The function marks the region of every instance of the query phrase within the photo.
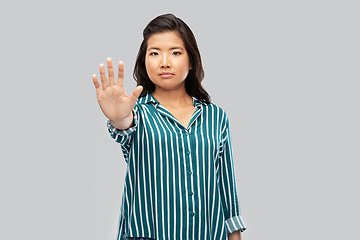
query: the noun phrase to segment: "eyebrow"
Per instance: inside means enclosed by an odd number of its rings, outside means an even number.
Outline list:
[[[160,48],[154,47],[150,47],[148,50],[148,51],[153,50],[162,50]],[[179,49],[183,50],[184,49],[179,46],[176,47],[173,47],[168,50],[172,50]]]

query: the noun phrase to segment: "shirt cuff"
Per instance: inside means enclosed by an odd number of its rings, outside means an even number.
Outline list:
[[[138,123],[138,118],[136,113],[133,109],[133,111],[134,121],[133,119],[134,124],[133,126],[127,129],[123,130],[118,129],[113,126],[110,122],[110,120],[107,121],[107,127],[110,134],[113,139],[117,140],[119,136],[127,136],[132,134],[136,130]]]
[[[242,216],[236,216],[231,218],[230,218],[225,221],[226,229],[227,227],[227,234],[229,234],[236,231],[240,230],[242,232],[246,230],[246,226],[245,226],[241,217]]]

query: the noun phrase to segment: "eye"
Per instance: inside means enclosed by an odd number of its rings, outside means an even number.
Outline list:
[[[178,52],[173,52],[173,55],[180,55],[182,53]]]
[[[153,52],[151,53],[149,54],[153,56],[158,55],[158,53],[157,52]]]

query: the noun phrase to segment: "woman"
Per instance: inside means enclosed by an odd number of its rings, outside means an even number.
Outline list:
[[[165,14],[153,19],[143,31],[144,38],[139,50],[134,71],[134,77],[138,85],[129,97],[124,90],[124,64],[119,62],[117,83],[115,83],[113,64],[111,59],[107,60],[109,83],[105,74],[104,65],[100,65],[101,86],[94,74],[93,79],[99,104],[108,121],[108,128],[111,135],[121,146],[127,166],[122,204],[119,220],[119,233],[117,239],[202,239],[224,239],[237,240],[241,239],[240,233],[246,229],[242,221],[238,202],[233,164],[231,140],[228,118],[223,110],[210,102],[210,97],[201,85],[204,75],[200,55],[195,38],[189,27],[180,19],[171,14]]]

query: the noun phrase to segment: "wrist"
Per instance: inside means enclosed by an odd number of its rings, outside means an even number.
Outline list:
[[[134,116],[132,111],[131,113],[128,117],[121,119],[109,119],[111,125],[120,130],[125,130],[133,126],[134,122]]]

